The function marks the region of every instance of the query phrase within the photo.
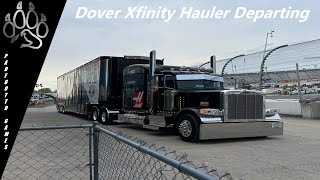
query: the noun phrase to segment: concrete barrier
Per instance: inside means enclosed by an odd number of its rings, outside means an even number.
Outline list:
[[[280,114],[289,115],[301,116],[302,115],[301,110],[300,104],[298,100],[286,99],[276,99],[278,100],[272,99],[266,99],[266,108],[276,108],[280,110]]]
[[[306,118],[320,119],[320,102],[311,102],[309,103],[301,103],[302,112],[302,116]]]
[[[307,118],[320,119],[320,101],[310,102],[299,103],[299,101],[298,100],[288,99],[266,99],[266,108],[276,108],[280,110],[280,114],[288,115],[301,116],[305,118]]]

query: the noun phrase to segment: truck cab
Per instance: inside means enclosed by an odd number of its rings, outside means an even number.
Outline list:
[[[242,137],[281,135],[283,130],[282,123],[278,121],[280,118],[275,109],[265,109],[265,101],[263,93],[259,91],[239,90],[225,90],[223,84],[223,77],[219,75],[197,69],[172,66],[156,65],[154,68],[154,75],[150,76],[150,66],[146,65],[132,65],[124,68],[123,87],[123,113],[126,113],[122,118],[125,122],[139,124],[146,128],[155,129],[174,126],[179,134],[181,139],[185,141],[194,142],[203,139],[216,139]]]
[[[220,109],[220,93],[223,89],[223,79],[221,76],[201,71],[178,67],[170,66],[156,66],[155,74],[152,79],[153,83],[151,90],[152,97],[147,97],[148,87],[148,65],[133,65],[126,68],[124,72],[124,85],[123,83],[124,91],[124,111],[130,111],[135,110],[149,114],[158,114],[164,112],[177,112],[184,108],[198,108],[203,107],[208,108],[210,107]]]

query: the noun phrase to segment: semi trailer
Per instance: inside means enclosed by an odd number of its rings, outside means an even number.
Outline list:
[[[214,73],[210,70],[163,65],[163,60],[156,60],[155,51],[151,51],[150,57],[142,58],[139,62],[135,62],[130,59],[120,58],[123,65],[113,74],[114,68],[109,69],[110,64],[117,64],[119,59],[113,61],[109,58],[104,58],[106,62],[100,62],[100,68],[96,65],[97,61],[93,61],[73,71],[58,77],[58,101],[57,108],[59,112],[74,112],[84,114],[90,118],[103,124],[124,123],[138,124],[145,128],[156,130],[170,127],[175,128],[181,139],[188,142],[197,142],[198,140],[251,137],[260,137],[276,135],[283,135],[283,124],[277,110],[265,108],[265,96],[261,91],[247,90],[224,90],[224,78]],[[73,83],[65,80],[68,75]],[[84,82],[83,77],[88,78]]]
[[[134,64],[149,64],[149,57],[137,56],[126,56],[122,57],[106,56],[100,56],[83,65],[63,74],[57,78],[57,108],[58,112],[69,112],[83,115],[95,121],[99,119],[100,111],[106,108],[118,111],[122,109],[122,87],[123,71],[125,67]],[[157,60],[157,64],[163,64],[163,60]]]

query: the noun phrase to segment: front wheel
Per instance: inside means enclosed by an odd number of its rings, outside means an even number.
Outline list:
[[[101,115],[100,120],[103,125],[109,125],[113,124],[113,122],[111,118],[110,118],[108,113],[107,110],[101,110]]]
[[[199,123],[193,115],[189,114],[185,114],[180,117],[178,121],[178,133],[180,137],[183,141],[190,142],[197,142],[199,139]]]

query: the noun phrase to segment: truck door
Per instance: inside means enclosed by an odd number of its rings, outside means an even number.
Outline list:
[[[170,90],[175,89],[174,76],[170,75],[166,75],[159,77],[159,85],[158,89],[157,98],[158,106],[159,110],[164,110],[164,91],[166,90]]]
[[[141,73],[137,74],[133,74],[129,76],[124,76],[123,86],[124,90],[123,94],[124,100],[124,107],[130,109],[137,109],[137,110],[146,108],[145,107],[145,100],[146,94],[144,91],[144,74]]]

